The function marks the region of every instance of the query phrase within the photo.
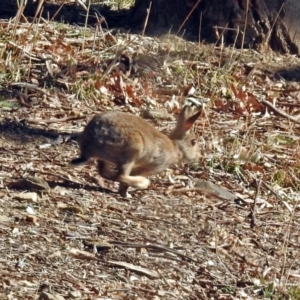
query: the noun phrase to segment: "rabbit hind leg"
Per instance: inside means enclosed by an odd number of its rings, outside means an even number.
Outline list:
[[[120,173],[119,170],[117,170],[116,166],[109,162],[105,161],[98,160],[97,163],[99,175],[103,178],[110,180],[115,181],[117,180]],[[131,195],[127,192],[130,185],[123,183],[120,182],[118,192],[122,197],[127,198],[131,198]]]
[[[101,177],[109,180],[116,181],[120,173],[119,170],[117,170],[115,165],[111,163],[106,161],[98,160],[97,162],[98,168],[98,172]]]

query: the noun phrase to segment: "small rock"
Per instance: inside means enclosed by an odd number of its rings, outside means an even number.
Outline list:
[[[67,192],[67,189],[63,187],[57,186],[55,188],[54,186],[53,192],[56,194],[63,196],[65,196]]]
[[[230,192],[225,188],[219,185],[217,185],[209,181],[193,180],[196,182],[195,187],[199,189],[204,191],[209,192],[223,199],[230,200],[235,200],[237,197]]]
[[[33,202],[37,202],[37,198],[38,199],[37,193],[33,192],[29,192],[25,193],[21,193],[15,196],[15,199],[20,200],[27,200]]]
[[[4,215],[0,215],[0,223],[5,222],[7,222],[11,221],[11,217],[10,219],[9,217]]]
[[[147,119],[160,120],[168,120],[172,121],[176,119],[175,118],[173,115],[163,111],[157,110],[144,110],[142,113],[142,117]]]
[[[39,219],[35,216],[31,215],[27,215],[26,217],[26,221],[32,223],[36,225],[38,225],[38,221]]]
[[[70,291],[69,293],[69,297],[73,299],[82,298],[82,295],[80,291]]]

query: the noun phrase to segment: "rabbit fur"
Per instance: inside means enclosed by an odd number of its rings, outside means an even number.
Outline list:
[[[200,155],[196,138],[188,132],[201,113],[201,110],[192,115],[192,108],[189,106],[184,106],[180,113],[175,127],[169,136],[166,135],[159,131],[148,122],[140,117],[127,113],[112,111],[103,112],[93,117],[79,137],[80,157],[72,160],[70,164],[75,167],[80,165],[87,164],[90,158],[95,158],[98,162],[98,170],[100,175],[104,178],[111,180],[120,182],[119,193],[124,197],[130,196],[127,192],[129,186],[141,189],[147,189],[151,181],[145,177],[147,176],[161,172],[171,165],[181,161],[190,162],[196,161]]]

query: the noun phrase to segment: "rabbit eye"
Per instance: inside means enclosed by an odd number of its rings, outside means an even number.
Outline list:
[[[192,146],[195,146],[197,142],[197,140],[196,139],[192,139],[191,142]]]

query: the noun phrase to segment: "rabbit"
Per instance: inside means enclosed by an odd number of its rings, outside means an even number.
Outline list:
[[[80,157],[72,160],[69,165],[76,167],[80,165],[87,164],[90,158],[95,158],[98,163],[98,172],[103,178],[118,182],[120,183],[118,193],[123,197],[131,197],[127,192],[129,186],[140,189],[147,189],[150,183],[146,176],[152,175],[161,172],[171,165],[181,161],[188,162],[195,162],[200,156],[198,146],[198,142],[194,135],[189,134],[190,129],[201,114],[201,110],[192,115],[192,108],[189,106],[184,106],[179,115],[175,127],[168,136],[159,131],[148,122],[140,117],[132,114],[115,111],[108,111],[95,115],[86,126],[79,138],[79,144],[81,153]]]

